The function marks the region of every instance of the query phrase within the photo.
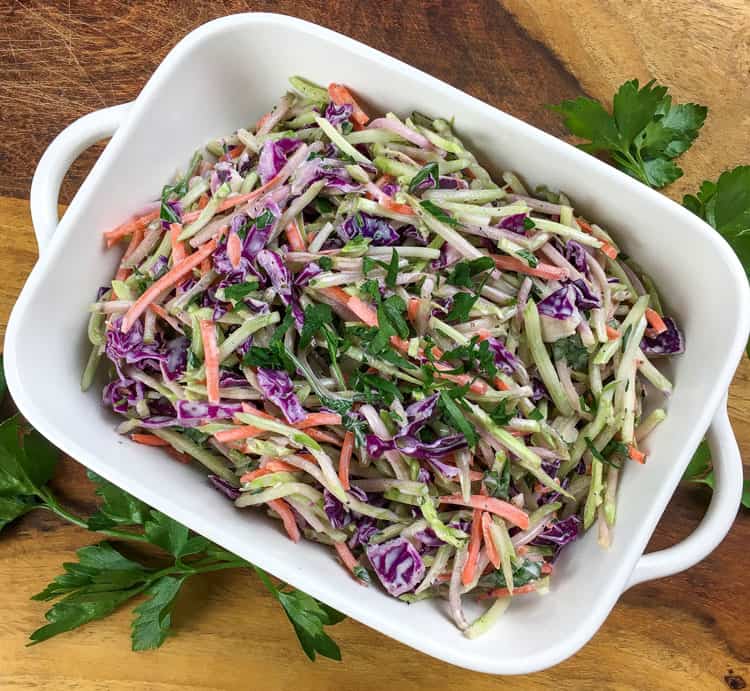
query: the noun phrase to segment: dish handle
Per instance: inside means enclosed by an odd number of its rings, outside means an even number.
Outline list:
[[[63,179],[70,166],[84,150],[98,141],[112,136],[124,120],[132,104],[126,103],[94,111],[80,118],[69,125],[52,141],[40,159],[33,177],[30,192],[30,205],[33,225],[40,256],[46,248],[58,223],[58,201],[60,189]]]
[[[707,512],[694,532],[678,544],[662,550],[643,555],[638,562],[627,584],[626,589],[642,582],[675,574],[692,566],[707,557],[723,539],[734,522],[740,502],[743,486],[743,467],[739,449],[727,413],[727,400],[725,396],[707,432],[707,439],[712,455],[715,480],[714,491]]]

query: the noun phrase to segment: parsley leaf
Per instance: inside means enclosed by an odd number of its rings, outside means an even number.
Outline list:
[[[469,313],[478,299],[478,295],[465,292],[458,292],[453,297],[453,303],[449,312],[445,317],[446,322],[456,321],[457,322],[466,322],[469,318]]]
[[[365,401],[369,403],[378,402],[382,400],[386,405],[390,405],[394,399],[402,400],[403,396],[398,388],[393,382],[378,375],[357,371],[352,378],[351,382],[352,390],[365,394]]]
[[[450,226],[455,227],[458,225],[458,221],[430,200],[424,200],[419,203],[422,208],[440,221]]]
[[[489,413],[491,420],[497,425],[501,427],[507,425],[515,414],[513,410],[510,411],[506,410],[507,405],[507,400],[501,400],[494,410]]]
[[[240,301],[241,300],[252,292],[258,289],[258,284],[257,280],[252,282],[246,282],[233,285],[223,288],[224,295],[227,301],[228,300]]]
[[[299,344],[301,348],[306,348],[310,343],[314,335],[320,331],[323,326],[331,324],[333,317],[331,308],[325,304],[312,304],[307,306],[304,312],[304,321]]]
[[[574,333],[574,335],[554,341],[551,348],[553,359],[558,360],[564,360],[575,370],[584,370],[587,365],[589,357],[588,351],[581,341],[580,335]]]
[[[333,265],[332,259],[327,256],[321,256],[317,262],[322,270],[327,271],[331,270]]]
[[[724,237],[738,256],[750,279],[750,166],[739,166],[733,170],[722,173],[716,182],[704,181],[697,195],[686,195],[683,200],[683,205],[691,211],[706,221]]]
[[[490,496],[506,500],[509,498],[510,478],[510,464],[507,460],[499,472],[495,470],[485,471],[483,479],[484,485],[488,491]]]
[[[453,426],[464,435],[470,447],[472,447],[476,444],[477,438],[474,427],[466,418],[449,391],[442,390],[439,395],[439,407],[443,410]]]
[[[537,561],[525,560],[513,570],[513,587],[517,588],[539,579],[541,576],[541,569],[542,563]],[[507,583],[503,574],[502,570],[497,570],[488,575],[493,587],[500,588],[507,587]]]
[[[454,268],[450,273],[447,279],[448,284],[460,287],[475,288],[477,282],[475,277],[487,271],[493,270],[495,265],[491,257],[481,257],[473,260],[463,261],[456,264]]]
[[[87,474],[88,478],[97,485],[96,494],[104,499],[103,503],[99,508],[88,520],[87,525],[90,530],[98,530],[108,528],[117,525],[142,525],[148,517],[149,507],[144,503],[89,470]]]
[[[515,252],[516,256],[522,259],[529,267],[534,268],[538,265],[539,261],[535,255],[529,250],[522,249]]]
[[[564,101],[552,108],[563,116],[565,125],[571,133],[588,141],[579,147],[589,153],[608,152],[617,167],[651,187],[660,188],[682,176],[682,170],[672,161],[690,147],[697,136],[706,118],[707,107],[695,104],[673,104],[666,87],[656,85],[654,79],[639,89],[638,80],[630,80],[622,85],[614,97],[611,115],[600,102],[585,98]]]
[[[426,181],[429,180],[429,188],[438,188],[439,174],[438,164],[433,161],[424,166],[414,175],[409,184],[408,191],[412,194],[420,190],[417,189]]]
[[[619,469],[620,465],[611,461],[601,452],[597,449],[592,441],[589,437],[583,437],[587,448],[595,459],[606,465],[609,465]]]
[[[137,607],[134,612],[137,616],[133,622],[131,635],[132,641],[132,649],[136,651],[156,648],[162,645],[168,635],[171,624],[171,613],[175,603],[176,597],[185,580],[185,577],[165,576],[154,581],[145,592],[149,599]]]
[[[400,338],[408,338],[409,334],[409,326],[404,318],[404,314],[406,310],[406,305],[404,301],[400,296],[392,295],[381,303],[378,307],[378,321],[381,331],[387,323]]]
[[[341,660],[340,650],[336,643],[325,633],[323,626],[333,625],[343,620],[344,616],[335,610],[304,593],[295,589],[288,590],[277,588],[271,581],[267,574],[258,567],[254,567],[261,580],[267,588],[280,603],[293,627],[303,649],[309,658],[314,661],[316,657],[316,653],[334,660]]]

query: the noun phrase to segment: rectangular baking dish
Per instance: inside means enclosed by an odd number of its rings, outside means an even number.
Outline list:
[[[20,410],[41,433],[83,464],[200,533],[365,624],[430,655],[467,668],[497,674],[527,673],[550,666],[573,654],[595,633],[624,589],[637,582],[677,572],[705,557],[727,533],[737,509],[741,484],[741,462],[725,410],[726,392],[747,338],[750,309],[746,276],[731,249],[714,230],[672,201],[567,144],[401,62],[339,34],[293,18],[270,14],[241,14],[212,21],[189,34],[167,56],[134,102],[95,112],[74,123],[54,141],[41,160],[32,187],[32,212],[41,255],[12,312],[5,343],[5,364],[9,387]],[[626,468],[619,492],[619,514],[610,551],[601,550],[592,531],[562,556],[548,596],[520,596],[497,626],[484,637],[470,642],[453,626],[442,603],[428,601],[409,606],[387,597],[376,587],[362,588],[346,575],[328,551],[313,543],[291,544],[275,524],[256,512],[237,510],[207,484],[204,474],[165,459],[159,451],[137,446],[114,434],[115,419],[102,407],[97,390],[81,395],[78,380],[88,352],[85,330],[87,309],[99,285],[106,284],[114,273],[119,252],[105,252],[100,235],[148,202],[198,145],[257,119],[287,86],[288,75],[299,73],[322,84],[336,81],[351,85],[372,113],[420,111],[455,118],[458,133],[493,171],[514,170],[532,186],[542,184],[565,191],[581,211],[610,230],[621,244],[655,279],[669,308],[686,334],[687,352],[670,363],[668,373],[675,383],[667,420],[649,439],[649,464]],[[709,434],[716,462],[718,487],[706,518],[693,535],[676,547],[643,557],[643,550],[692,453],[713,420]],[[110,134],[114,135],[57,227],[56,200],[64,171],[84,147]]]

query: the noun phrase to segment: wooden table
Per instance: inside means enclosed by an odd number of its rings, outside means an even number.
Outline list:
[[[564,134],[556,117],[541,106],[584,93],[607,100],[625,78],[655,78],[671,87],[677,101],[694,100],[712,108],[700,140],[681,161],[688,173],[666,193],[676,198],[727,167],[750,162],[747,128],[750,123],[750,5],[744,0],[621,2],[600,0],[400,3],[311,2],[154,2],[141,6],[110,2],[37,2],[26,0],[0,8],[0,276],[0,326],[3,330],[12,305],[36,257],[27,200],[31,176],[41,152],[62,126],[91,110],[132,99],[168,50],[188,31],[218,14],[252,9],[287,12],[339,30],[413,64],[556,135]],[[415,652],[349,620],[332,630],[343,651],[344,662],[306,662],[281,611],[249,572],[230,572],[190,583],[175,612],[175,634],[159,652],[129,652],[129,610],[33,648],[24,648],[27,634],[40,624],[45,606],[27,599],[60,571],[60,564],[94,536],[39,513],[30,514],[0,537],[0,688],[5,689],[180,689],[191,688],[330,689],[435,688],[490,689],[506,682],[519,689],[743,689],[750,670],[750,609],[745,593],[750,516],[743,511],[726,540],[706,561],[682,574],[636,587],[625,594],[591,644],[555,670],[505,681],[456,669]],[[680,487],[652,539],[651,548],[668,546],[690,533],[703,514],[710,495],[701,487]],[[750,365],[744,360],[730,394],[731,416],[744,453],[750,451]],[[65,459],[54,484],[76,510],[91,511],[95,500],[80,465]],[[64,185],[61,201],[69,200],[96,156],[95,149],[75,164]]]

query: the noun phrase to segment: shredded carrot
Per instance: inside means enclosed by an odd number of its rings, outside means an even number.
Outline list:
[[[620,336],[620,332],[608,325],[606,325],[606,333],[610,341],[611,340],[615,340],[619,338]]]
[[[170,226],[170,237],[173,261],[173,266],[184,260],[187,255],[187,251],[184,242],[180,242],[178,238],[182,231],[183,227],[181,223],[172,223]]]
[[[546,562],[542,565],[541,569],[541,573],[547,575],[551,574],[553,571],[553,565]]]
[[[182,329],[180,325],[177,320],[173,317],[161,306],[157,304],[153,303],[149,306],[149,310],[155,314],[158,317],[164,320],[178,332],[180,332]]]
[[[407,309],[407,314],[408,318],[412,323],[416,322],[418,312],[420,304],[420,298],[411,297],[409,301]]]
[[[299,468],[284,461],[280,458],[273,458],[265,462],[262,468],[268,469],[273,472],[300,472]]]
[[[509,256],[491,255],[497,268],[506,271],[511,271],[541,278],[552,280],[563,280],[569,277],[567,269],[540,262],[536,267],[532,268],[519,259]]]
[[[654,310],[648,307],[645,312],[646,319],[657,335],[663,333],[669,329],[660,315]]]
[[[467,585],[472,582],[475,575],[482,541],[482,528],[481,523],[482,513],[479,509],[475,509],[473,513],[467,559],[464,565],[461,576],[461,581],[463,585]]]
[[[495,386],[498,390],[503,391],[509,390],[509,386],[499,377],[496,377],[494,382]]]
[[[367,115],[356,102],[348,88],[343,85],[335,83],[331,83],[328,87],[328,93],[335,105],[349,104],[353,106],[352,120],[361,126],[366,125],[370,119]]]
[[[214,438],[221,443],[226,443],[256,437],[264,433],[264,430],[248,425],[244,425],[233,428],[219,431],[214,434]]]
[[[211,270],[211,259],[206,257],[200,264],[199,270],[202,276],[206,274]]]
[[[222,212],[241,204],[255,200],[276,186],[279,182],[280,178],[276,176],[250,193],[227,197],[219,204],[217,209],[217,213]],[[183,223],[185,224],[194,221],[200,214],[200,210],[196,210],[183,215]]]
[[[155,282],[141,295],[125,314],[122,321],[122,331],[127,332],[148,307],[152,303],[164,292],[169,289],[215,250],[216,242],[211,240],[176,266]]]
[[[315,427],[329,425],[341,425],[342,419],[340,415],[335,413],[319,412],[321,413],[309,413],[304,420],[294,424],[294,427],[300,430]]]
[[[628,452],[629,458],[641,464],[645,464],[646,460],[646,453],[639,450],[632,444],[628,446]]]
[[[334,546],[345,568],[354,575],[354,569],[359,565],[357,560],[345,542],[335,542]],[[367,585],[362,580],[356,579],[356,575],[355,578],[361,585]]]
[[[290,248],[294,251],[298,251],[303,252],[307,249],[301,233],[297,225],[293,220],[287,226],[285,230],[287,238]]]
[[[245,147],[242,145],[237,145],[228,150],[228,156],[232,159],[239,157],[243,152]]]
[[[132,220],[126,222],[113,229],[104,232],[103,235],[107,242],[107,246],[110,247],[124,237],[132,234],[139,229],[144,229],[154,220],[159,217],[160,211],[156,210]]]
[[[240,478],[240,483],[247,483],[259,477],[270,474],[275,471],[268,468],[263,467],[248,472],[243,474]]]
[[[179,462],[184,464],[188,464],[192,462],[192,457],[185,453],[177,451],[177,450],[170,446],[163,447],[167,453]]]
[[[132,433],[130,437],[132,440],[140,444],[151,446],[169,446],[169,442],[155,435],[149,434]]]
[[[288,504],[282,499],[275,499],[267,502],[281,518],[285,529],[290,539],[295,542],[299,542],[300,538],[300,532],[294,515]]]
[[[486,513],[482,513],[481,524],[482,532],[486,548],[488,558],[495,568],[498,569],[501,567],[501,561],[499,553],[493,539],[490,529],[492,518],[491,514],[484,512]]]
[[[616,259],[618,255],[618,251],[612,244],[607,242],[603,242],[600,248],[602,252],[612,260]]]
[[[128,268],[120,267],[117,271],[115,275],[115,280],[125,281],[130,275],[132,271]]]
[[[233,269],[237,269],[240,265],[242,257],[242,242],[238,234],[232,231],[229,236],[227,242],[227,255]]]
[[[144,230],[141,228],[136,228],[133,233],[130,241],[122,257],[122,261],[124,261],[130,257],[143,239],[144,235]]]
[[[577,222],[583,231],[589,234],[593,234],[593,229],[588,222],[581,217],[577,217]]]
[[[199,197],[198,202],[198,209],[200,210],[204,209],[207,204],[208,204],[209,198],[207,194],[204,193]]]
[[[351,431],[347,431],[345,434],[339,459],[339,464],[338,475],[342,485],[345,490],[350,490],[350,480],[349,476],[351,459],[354,445],[354,436]]]
[[[206,383],[208,399],[212,403],[219,403],[220,398],[219,391],[219,354],[216,336],[216,329],[213,320],[200,320],[199,323],[204,352],[204,361],[206,376]]]
[[[438,497],[440,502],[480,509],[497,515],[509,521],[524,530],[528,528],[529,523],[529,519],[527,514],[513,504],[496,498],[479,495],[470,495],[469,501],[465,501],[461,495],[457,494]]]
[[[392,198],[388,197],[381,200],[380,205],[393,212],[410,216],[415,214],[414,210],[409,205],[396,202]]]
[[[341,439],[323,431],[315,428],[310,428],[306,430],[306,434],[313,439],[319,442],[327,443],[336,446],[341,446],[342,443]]]
[[[271,115],[271,112],[269,112],[260,117],[259,120],[256,122],[255,127],[256,132],[262,127]]]
[[[395,177],[389,174],[383,174],[376,180],[375,185],[381,188],[388,184],[395,182]]]
[[[283,424],[285,424],[284,421],[280,420],[274,416],[262,410],[258,409],[246,402],[242,402],[241,404],[243,412],[249,413],[265,419],[274,420]]]
[[[486,599],[506,597],[510,596],[511,594],[507,588],[497,588],[485,594],[480,594],[477,599],[481,600]],[[514,587],[513,591],[513,595],[530,593],[536,591],[536,583],[532,582],[518,587]]]

